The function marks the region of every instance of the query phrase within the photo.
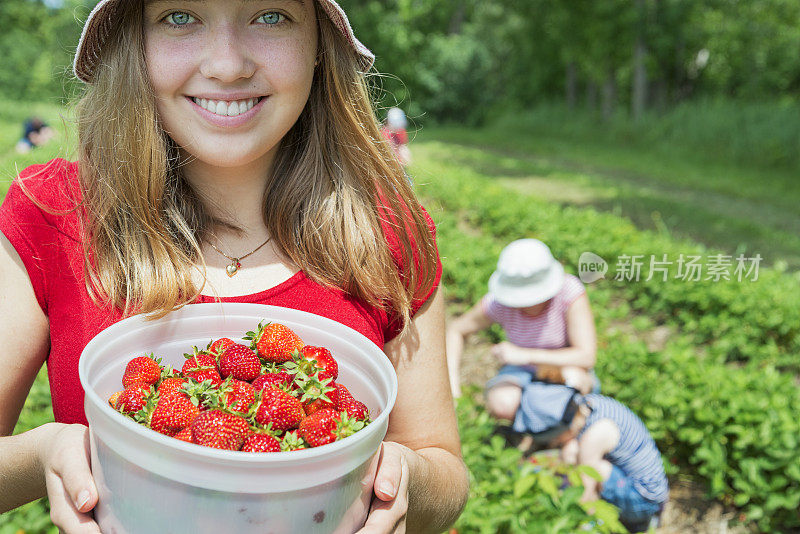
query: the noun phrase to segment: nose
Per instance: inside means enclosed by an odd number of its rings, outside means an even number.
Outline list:
[[[201,74],[207,78],[212,78],[224,82],[232,82],[244,78],[249,78],[254,74],[256,65],[243,37],[237,33],[236,29],[230,26],[220,28],[209,35],[209,39],[200,69]]]

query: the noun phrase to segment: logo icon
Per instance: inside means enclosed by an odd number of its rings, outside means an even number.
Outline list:
[[[608,269],[608,263],[601,257],[591,252],[583,252],[579,259],[579,277],[582,282],[588,284],[593,283],[601,279],[604,279]]]

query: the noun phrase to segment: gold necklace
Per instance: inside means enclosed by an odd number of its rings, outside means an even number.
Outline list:
[[[267,244],[272,239],[270,237],[255,249],[247,254],[240,257],[232,257],[222,252],[212,243],[208,242],[211,247],[220,254],[232,262],[231,264],[226,267],[226,274],[230,277],[235,276],[241,268],[241,260],[245,259],[259,250]]]

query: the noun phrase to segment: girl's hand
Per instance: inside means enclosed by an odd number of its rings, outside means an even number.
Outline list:
[[[92,518],[91,511],[98,502],[98,494],[90,468],[89,432],[87,427],[78,424],[70,425],[51,423],[54,427],[52,439],[42,441],[39,450],[39,458],[44,471],[50,507],[51,519],[61,532],[68,534],[98,534],[102,532]]]
[[[490,353],[501,363],[507,365],[526,365],[530,364],[530,358],[518,347],[509,342],[505,341],[492,346]]]
[[[402,534],[406,532],[406,516],[408,509],[408,497],[409,469],[406,454],[410,454],[411,450],[395,442],[384,442],[383,444],[374,484],[372,503],[365,525],[357,534]]]

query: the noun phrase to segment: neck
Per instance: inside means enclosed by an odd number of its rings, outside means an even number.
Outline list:
[[[194,159],[188,160],[184,168],[185,178],[199,194],[205,206],[213,216],[230,223],[242,230],[245,235],[252,235],[262,240],[266,238],[263,213],[263,198],[271,173],[274,156],[272,152],[264,158],[236,167],[219,167]]]

